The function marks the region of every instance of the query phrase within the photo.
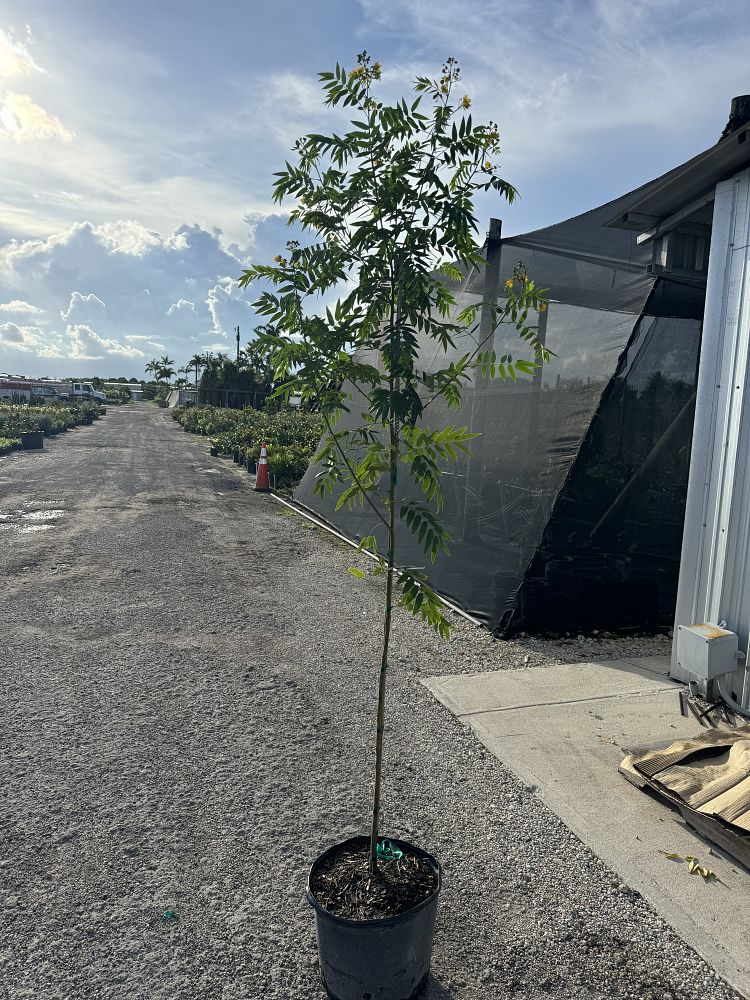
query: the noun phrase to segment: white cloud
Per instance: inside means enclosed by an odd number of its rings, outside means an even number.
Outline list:
[[[101,360],[108,356],[120,356],[128,358],[145,358],[145,353],[139,349],[122,343],[115,339],[102,337],[87,325],[83,324],[67,325],[67,334],[70,346],[68,357],[80,360]]]
[[[0,100],[0,138],[9,138],[19,143],[35,139],[55,138],[65,142],[72,142],[73,135],[62,123],[58,117],[49,113],[32,99],[30,95],[6,92]]]
[[[220,234],[192,226],[182,226],[165,236],[129,220],[116,220],[104,227],[85,221],[37,240],[11,241],[0,248],[0,314],[20,324],[27,316],[40,324],[39,343],[26,339],[23,367],[29,368],[29,357],[37,357],[37,374],[69,374],[69,360],[88,361],[89,374],[141,376],[146,351],[168,352],[180,365],[202,344],[233,348],[233,328],[240,323],[244,344],[250,339],[257,321],[250,305],[256,291],[240,291],[236,282],[250,248],[230,253],[222,247]],[[263,221],[255,220],[255,233],[263,240]],[[5,358],[12,348],[3,346],[3,368],[14,364]]]
[[[42,332],[38,327],[20,326],[11,322],[0,324],[0,345],[7,346],[17,351],[30,352],[40,345],[40,336]]]
[[[6,90],[0,93],[0,139],[10,139],[19,144],[33,140],[54,138],[69,144],[73,137],[71,131],[65,127],[60,119],[36,102],[30,94]],[[34,40],[27,26],[25,41],[20,40],[0,27],[0,80],[6,80],[19,76],[27,76],[33,74],[47,74],[34,59],[29,48]]]
[[[106,311],[105,303],[93,293],[83,294],[75,290],[70,299],[67,309],[61,312],[61,318],[69,323],[88,322],[103,315]]]
[[[5,303],[0,303],[0,312],[5,312],[15,314],[27,314],[40,315],[44,314],[45,310],[23,300],[19,299],[15,299]]]
[[[339,109],[327,110],[323,108],[320,85],[313,75],[308,77],[291,70],[269,74],[261,78],[257,102],[252,102],[252,115],[246,122],[251,131],[262,131],[263,142],[273,141],[285,154],[300,136],[316,130],[315,126],[336,120],[337,127],[345,122],[345,118]],[[243,124],[241,115],[237,124]]]
[[[195,313],[195,304],[189,300],[180,298],[177,302],[173,302],[169,307],[166,313],[171,316],[179,312],[183,312],[187,311]]]
[[[157,231],[151,230],[134,220],[119,220],[94,227],[97,237],[114,253],[143,257],[151,248],[163,246],[174,250],[185,249],[187,245],[186,233],[180,232],[173,234],[164,241]]]
[[[21,41],[5,30],[0,27],[0,79],[7,79],[21,75],[27,75],[33,72],[42,73],[44,72],[32,57],[29,46],[33,41],[29,27],[26,28],[26,41]]]
[[[86,205],[86,198],[80,193],[65,191],[34,191],[31,196],[34,201],[38,203],[68,207],[80,208]]]
[[[47,359],[62,359],[66,357],[65,353],[57,343],[46,343],[39,347],[39,348],[35,353],[38,358]]]

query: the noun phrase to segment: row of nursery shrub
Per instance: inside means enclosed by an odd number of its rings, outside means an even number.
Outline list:
[[[84,400],[62,404],[51,404],[43,406],[35,406],[23,404],[0,404],[0,455],[6,454],[14,448],[20,447],[22,433],[33,431],[42,431],[47,436],[52,436],[65,431],[74,426],[92,422],[101,412],[100,405]]]
[[[294,487],[301,479],[316,451],[322,432],[322,420],[318,415],[299,411],[268,412],[251,408],[239,410],[209,406],[172,409],[172,417],[188,431],[206,435],[220,454],[238,454],[243,461],[257,460],[263,441],[267,443],[269,471],[274,477],[277,488],[288,489]]]

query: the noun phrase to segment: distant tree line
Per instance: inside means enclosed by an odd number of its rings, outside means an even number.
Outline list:
[[[197,392],[197,402],[202,405],[214,405],[238,409],[250,406],[256,409],[264,408],[267,400],[274,390],[273,370],[264,358],[255,350],[252,341],[244,348],[239,350],[237,358],[233,359],[226,354],[210,352],[193,355],[182,368],[174,369],[175,361],[167,355],[151,360],[145,367],[145,373],[153,378],[143,387],[146,398],[165,396],[170,389],[194,388]],[[267,332],[265,327],[259,327],[255,333]]]

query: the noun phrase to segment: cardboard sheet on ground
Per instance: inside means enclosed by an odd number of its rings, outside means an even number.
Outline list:
[[[511,770],[536,791],[548,805],[627,884],[641,893],[679,934],[743,995],[750,996],[750,872],[711,846],[686,824],[680,813],[625,781],[618,771],[624,755],[643,747],[662,748],[697,737],[703,732],[695,719],[685,719],[679,714],[677,685],[668,679],[668,661],[660,656],[634,659],[427,678],[423,683]],[[718,879],[704,879],[675,858],[694,857],[717,874]]]
[[[744,726],[734,731],[706,730],[693,739],[677,741],[667,748],[659,747],[635,752],[624,759],[620,767],[620,772],[640,787],[647,786],[680,809],[688,822],[743,863],[750,866],[750,726]]]

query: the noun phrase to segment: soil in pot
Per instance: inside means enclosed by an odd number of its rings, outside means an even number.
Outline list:
[[[334,916],[354,921],[377,920],[396,916],[411,909],[430,897],[439,887],[439,879],[434,869],[424,858],[407,851],[396,851],[396,857],[379,859],[377,876],[371,875],[369,863],[369,841],[363,837],[342,844],[318,865],[310,881],[310,889],[318,903]]]
[[[372,876],[369,870],[369,838],[361,836],[333,846],[316,860],[310,872],[307,897],[314,909],[321,976],[328,996],[336,1000],[415,1000],[425,989],[429,976],[434,928],[441,882],[440,866],[434,858],[405,841],[380,842],[388,856],[379,858],[378,875]]]

